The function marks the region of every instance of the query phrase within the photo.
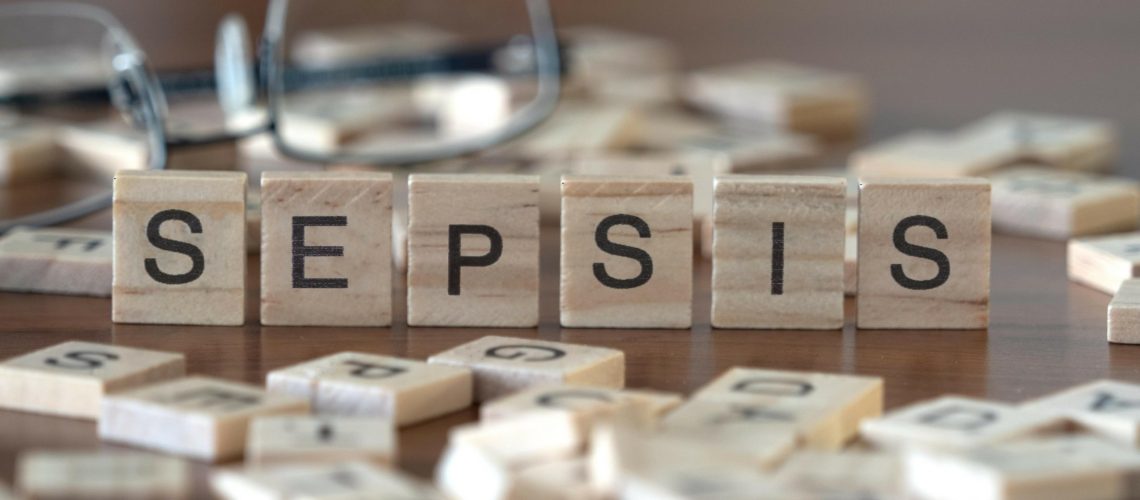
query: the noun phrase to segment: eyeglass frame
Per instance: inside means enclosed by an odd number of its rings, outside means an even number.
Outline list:
[[[286,90],[286,69],[283,46],[286,19],[290,0],[270,0],[265,23],[256,56],[250,62],[245,47],[248,36],[241,18],[230,15],[220,24],[215,52],[214,82],[220,99],[236,94],[249,96],[245,111],[255,111],[258,98],[266,97],[265,122],[236,132],[228,131],[203,137],[177,137],[167,131],[166,99],[162,83],[148,64],[145,54],[127,30],[113,15],[98,7],[64,2],[43,2],[0,6],[0,16],[6,12],[37,16],[60,16],[82,19],[103,25],[114,48],[112,67],[115,73],[108,90],[115,107],[125,114],[135,127],[145,133],[149,148],[148,169],[165,170],[170,149],[232,141],[262,133],[269,133],[277,150],[289,157],[312,163],[353,163],[404,167],[472,154],[517,137],[537,126],[552,113],[559,100],[563,57],[547,0],[526,0],[534,45],[534,61],[538,85],[535,97],[502,127],[476,136],[452,141],[444,147],[409,149],[386,154],[312,153],[290,146],[279,131]],[[109,207],[113,202],[113,193],[109,191],[52,209],[0,222],[0,235],[18,226],[50,226],[81,217]],[[254,76],[238,81],[224,82],[217,76],[222,64],[242,65]],[[241,112],[231,102],[226,114]],[[264,77],[258,78],[251,72],[256,69]],[[235,30],[231,35],[224,35],[226,30]]]

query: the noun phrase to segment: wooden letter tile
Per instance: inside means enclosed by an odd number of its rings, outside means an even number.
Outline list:
[[[930,449],[912,449],[904,454],[903,465],[908,492],[918,498],[937,500],[966,499],[1022,500],[1053,499],[1119,499],[1136,497],[1136,476],[1140,471],[1140,458],[1134,450],[1103,441],[1091,436],[1066,436],[1040,440],[1030,440],[987,446],[961,453]]]
[[[267,172],[262,175],[261,324],[271,325],[366,326],[386,326],[390,324],[392,311],[391,232],[392,177],[390,173],[341,171],[337,172]]]
[[[396,436],[392,422],[386,419],[371,417],[266,416],[254,418],[250,424],[245,457],[246,464],[256,466],[289,462],[295,463],[325,461],[330,462],[358,460],[374,462],[384,465],[394,462],[396,451]]]
[[[93,451],[52,451],[42,450],[22,453],[17,468],[17,481],[22,492],[27,498],[44,499],[171,499],[188,497],[190,484],[190,472],[188,463],[178,459],[140,452],[118,451],[101,453]]]
[[[1108,309],[1108,332],[1107,337],[1109,342],[1127,344],[1140,344],[1140,279],[1129,279],[1123,283],[1109,304]]]
[[[217,325],[242,325],[245,318],[245,218],[246,174],[237,172],[150,171],[119,171],[114,180],[114,270],[112,316],[114,322],[130,323]]]
[[[17,410],[73,417],[94,419],[99,416],[101,402],[108,394],[164,380],[183,376],[185,372],[185,360],[182,354],[155,351],[78,341],[70,341],[7,360],[0,364],[0,407]]]
[[[1115,294],[1124,281],[1131,278],[1140,277],[1140,232],[1134,232],[1107,236],[1093,237],[1070,240],[1068,244],[1067,259],[1068,275],[1070,279],[1109,294]]]
[[[1063,240],[1073,237],[1116,232],[1136,229],[1140,216],[1140,183],[1125,178],[1093,176],[1089,174],[1028,167],[1000,171],[992,177],[993,228],[1010,233]]]
[[[427,484],[393,469],[360,462],[291,464],[246,470],[236,469],[218,470],[209,477],[213,493],[225,500],[272,499],[336,500],[355,499],[384,500],[444,500],[444,497]]]
[[[258,387],[245,384],[204,377],[187,377],[117,394],[104,398],[97,432],[102,439],[207,461],[220,461],[240,457],[244,450],[249,422],[254,416],[284,414],[304,414],[310,409],[306,401],[289,396],[268,394]]]
[[[1024,410],[1064,417],[1075,421],[1085,428],[1130,447],[1140,447],[1140,385],[1112,380],[1099,380],[1022,404]]]
[[[808,498],[788,491],[768,479],[755,465],[727,452],[717,443],[685,436],[639,432],[634,429],[624,429],[619,426],[599,426],[592,433],[588,456],[589,477],[595,491],[604,492],[608,497],[628,499],[676,499],[703,498],[714,499]]]
[[[623,352],[612,349],[536,340],[493,336],[487,336],[434,355],[428,359],[427,363],[466,367],[474,371],[476,400],[482,402],[535,385],[561,383],[619,389],[624,387],[625,371],[625,357]]]
[[[539,182],[536,176],[506,175],[413,175],[409,177],[408,276],[408,325],[415,326],[533,327],[538,325],[539,289]]]
[[[111,232],[76,229],[31,229],[17,228],[0,238],[0,290],[8,291],[103,296],[111,296],[113,247]]]
[[[879,419],[864,421],[860,428],[861,438],[880,447],[899,448],[906,446],[920,446],[960,450],[1056,430],[1061,427],[1062,420],[1044,413],[1020,409],[1010,405],[995,402],[952,396],[946,396],[932,400],[919,402],[893,411]]]
[[[741,64],[706,69],[695,72],[688,79],[685,90],[687,100],[699,107],[735,119],[779,125],[795,131],[817,135],[831,139],[849,139],[855,137],[861,128],[867,104],[866,92],[860,79],[854,76],[824,69],[803,66],[777,61],[754,61]]]
[[[562,181],[561,300],[561,325],[568,327],[664,328],[690,328],[692,321],[693,184],[688,178],[660,177],[605,177],[565,176]]]
[[[925,131],[914,131],[857,151],[851,157],[851,167],[858,176],[865,177],[939,178],[954,178],[984,175],[1017,161],[1017,151],[1012,145],[1002,142],[996,142],[983,138],[964,138],[956,135]]]
[[[812,450],[804,450],[793,453],[774,475],[777,481],[799,491],[811,492],[814,498],[854,498],[877,499],[904,498],[900,456],[892,453],[867,451],[846,451],[842,453],[831,453]]]
[[[1108,121],[1087,118],[1059,116],[1015,111],[1003,111],[988,116],[961,129],[957,135],[967,140],[977,142],[985,141],[999,147],[1016,151],[1019,160],[1061,169],[1090,171],[1107,169],[1117,157],[1119,148],[1116,127]]]
[[[474,386],[472,372],[468,368],[425,363],[421,361],[354,352],[343,352],[269,372],[266,384],[269,392],[287,394],[309,400],[315,412],[326,415],[363,416],[385,418],[399,425],[408,425],[466,408],[471,405]]]
[[[987,181],[979,179],[938,180],[877,179],[861,181],[859,206],[857,323],[859,328],[938,329],[986,329],[989,321],[990,229],[990,187]]]
[[[0,186],[12,186],[31,180],[49,176],[57,171],[59,157],[53,132],[47,127],[24,124],[0,127]]]
[[[493,499],[506,499],[516,487],[516,472],[524,468],[545,462],[569,459],[578,453],[584,445],[585,437],[579,433],[571,414],[555,412],[527,413],[510,419],[477,425],[473,424],[451,430],[449,442],[436,469],[436,482],[444,493],[458,500]]]
[[[723,176],[715,180],[715,206],[713,219],[712,324],[716,328],[837,329],[844,325],[844,255],[845,179],[802,176]]]
[[[624,390],[572,385],[557,385],[537,387],[517,392],[485,403],[480,408],[481,421],[487,422],[509,418],[528,412],[541,411],[567,412],[574,416],[582,430],[586,432],[597,421],[620,414],[632,418],[641,428],[653,428],[661,416],[681,403],[683,399],[680,394],[641,390]]]
[[[691,401],[666,417],[665,425],[675,427],[733,427],[794,433],[802,444],[819,449],[838,449],[855,436],[861,420],[881,415],[883,407],[883,381],[879,378],[861,376],[742,368],[733,368],[696,392]]]
[[[515,474],[511,500],[539,499],[558,500],[605,500],[604,496],[593,490],[588,481],[588,468],[585,460],[580,458],[543,463],[522,469]]]
[[[662,422],[663,435],[672,436],[703,442],[717,448],[722,453],[736,457],[761,469],[769,470],[786,458],[801,442],[799,431],[802,422],[811,418],[806,413],[784,408],[777,404],[751,404],[709,400],[695,399],[683,404],[668,414]]]

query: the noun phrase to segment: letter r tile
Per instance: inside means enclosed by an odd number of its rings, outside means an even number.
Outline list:
[[[882,329],[984,329],[988,327],[990,285],[989,281],[991,251],[990,220],[990,183],[983,179],[879,179],[861,180],[859,206],[857,324],[859,328]]]
[[[539,180],[537,176],[515,175],[448,175],[418,174],[409,176],[408,273],[408,324],[412,326],[511,327],[534,327],[538,325],[539,265]]]
[[[687,328],[691,327],[692,275],[693,186],[690,178],[669,176],[642,177],[565,176],[562,180],[561,303],[561,325],[569,327],[640,328]]]
[[[114,248],[112,298],[112,320],[123,323],[216,325],[239,325],[244,323],[245,293],[246,174],[241,172],[175,171],[119,171],[114,180],[113,224]]]
[[[267,325],[357,326],[385,326],[391,323],[392,305],[391,240],[392,222],[392,176],[388,172],[268,172],[262,175],[261,322]]]

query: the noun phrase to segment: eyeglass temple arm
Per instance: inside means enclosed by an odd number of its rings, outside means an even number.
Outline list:
[[[451,51],[425,56],[380,59],[338,66],[309,68],[295,67],[287,68],[284,76],[286,90],[293,91],[342,84],[346,82],[382,82],[388,80],[404,80],[414,77],[435,74],[451,74],[471,72],[488,72],[496,69],[494,56],[504,43],[471,49]],[[106,87],[89,87],[49,93],[26,92],[0,96],[0,104],[21,107],[33,107],[42,105],[62,103],[102,103],[110,101]],[[160,73],[158,79],[166,95],[172,95],[210,92],[217,88],[213,70],[191,70],[187,71]],[[567,69],[565,44],[559,43],[561,72],[566,75]],[[258,82],[258,88],[263,88],[263,77],[260,64],[254,64],[253,68]]]

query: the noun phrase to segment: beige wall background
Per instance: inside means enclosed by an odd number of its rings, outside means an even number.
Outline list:
[[[602,24],[656,35],[675,42],[687,68],[757,57],[774,57],[854,71],[865,76],[873,89],[874,109],[869,135],[874,139],[917,128],[952,128],[997,109],[1010,108],[1105,117],[1120,124],[1125,152],[1120,169],[1140,177],[1140,148],[1133,139],[1140,134],[1140,1],[1015,0],[876,0],[551,0],[560,25]],[[173,68],[197,66],[210,62],[214,27],[225,12],[241,12],[256,30],[263,24],[265,0],[101,0],[95,3],[114,11],[134,33],[158,67]],[[391,11],[434,9],[455,24],[486,23],[519,15],[523,0],[375,0],[356,2],[322,0],[323,22],[348,16],[350,4]]]

